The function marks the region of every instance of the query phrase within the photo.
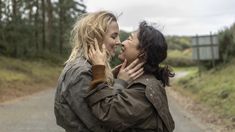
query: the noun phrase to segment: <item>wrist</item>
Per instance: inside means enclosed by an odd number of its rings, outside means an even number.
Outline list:
[[[100,62],[98,61],[96,62],[94,62],[93,65],[105,65],[105,63],[101,61]]]

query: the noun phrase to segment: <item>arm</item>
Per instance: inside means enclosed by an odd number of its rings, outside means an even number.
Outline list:
[[[73,125],[80,125],[79,122],[82,122],[88,129],[93,130],[99,130],[101,129],[99,125],[97,124],[98,120],[92,113],[87,103],[84,98],[90,85],[92,75],[91,72],[88,67],[80,66],[78,67],[74,67],[72,68],[68,71],[67,72],[63,81],[63,85],[66,89],[62,94],[62,98],[67,102],[63,102],[69,105],[64,105],[65,109],[70,109],[71,111],[71,115],[67,114],[68,118],[72,121]]]
[[[134,125],[143,119],[145,119],[147,115],[151,112],[152,112],[151,105],[147,100],[145,96],[145,85],[139,83],[137,84],[132,85],[131,87],[127,89],[127,83],[120,79],[116,79],[113,87],[110,87],[104,83],[100,83],[96,85],[92,85],[97,87],[93,89],[89,92],[89,93],[86,99],[88,103],[91,108],[94,115],[106,125],[113,128],[117,130],[123,130]],[[94,75],[98,75],[95,73],[98,72],[95,65],[94,67],[93,65],[92,71]],[[101,77],[102,79],[101,75],[103,75],[104,74],[100,74],[100,79]]]

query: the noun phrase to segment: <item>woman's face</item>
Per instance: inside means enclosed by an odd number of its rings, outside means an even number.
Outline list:
[[[124,59],[126,59],[128,64],[129,64],[137,58],[140,53],[140,50],[138,49],[137,48],[139,44],[139,41],[137,37],[137,32],[133,32],[128,38],[127,40],[126,40],[122,43],[123,45],[122,51],[121,52],[119,56],[118,56],[120,60],[124,61]]]
[[[113,21],[108,27],[107,31],[104,38],[104,43],[106,47],[106,48],[110,54],[110,55],[114,56],[115,52],[115,46],[120,43],[119,34],[119,27],[117,22]]]

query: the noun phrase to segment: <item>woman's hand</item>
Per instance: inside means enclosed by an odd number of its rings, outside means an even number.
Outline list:
[[[105,65],[106,59],[107,59],[106,56],[106,49],[104,43],[102,46],[102,51],[100,51],[98,44],[98,43],[97,39],[94,39],[95,42],[93,46],[92,43],[90,46],[89,53],[88,55],[90,60],[93,65]],[[94,46],[95,44],[95,48]]]
[[[144,72],[143,69],[142,65],[143,67],[144,62],[141,62],[140,64],[138,57],[136,60],[132,62],[129,66],[126,67],[127,61],[125,60],[121,67],[117,78],[127,81],[129,83],[134,80],[141,76]]]

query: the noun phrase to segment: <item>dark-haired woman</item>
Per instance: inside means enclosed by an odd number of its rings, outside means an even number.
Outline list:
[[[92,110],[93,114],[107,126],[113,129],[113,131],[132,132],[173,132],[175,125],[169,110],[165,87],[169,85],[169,78],[174,76],[167,67],[161,67],[160,63],[166,59],[167,55],[167,44],[163,34],[152,26],[149,25],[145,22],[141,22],[137,31],[133,32],[128,39],[123,42],[123,47],[122,52],[119,56],[119,59],[124,60],[126,59],[127,66],[137,58],[145,62],[143,68],[144,74],[135,80],[127,82],[118,78],[112,88],[105,81],[105,69],[104,62],[102,65],[102,56],[105,54],[98,49],[90,51],[90,58],[92,61],[92,69],[93,79],[90,90],[86,99]],[[133,69],[126,68],[125,71],[120,71],[121,72],[133,73]]]

